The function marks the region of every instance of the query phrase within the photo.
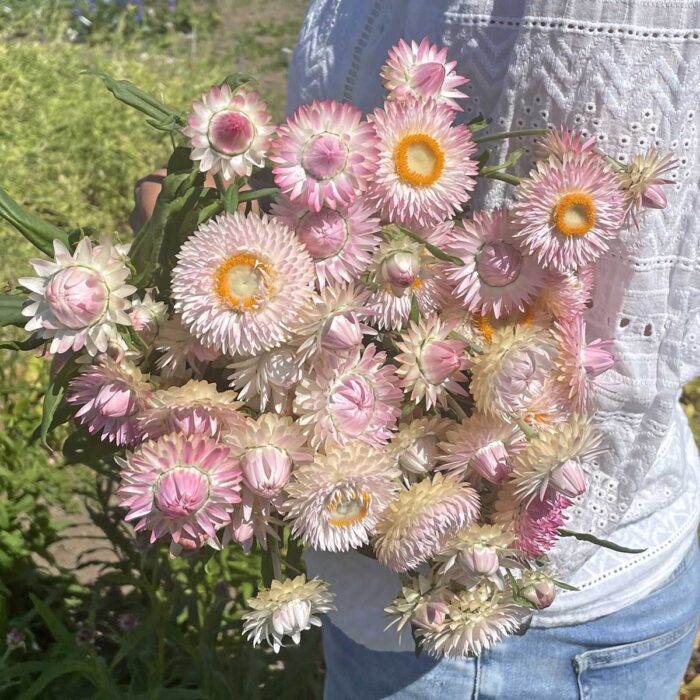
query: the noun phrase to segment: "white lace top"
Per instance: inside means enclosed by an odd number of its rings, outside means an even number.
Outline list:
[[[450,56],[459,62],[458,72],[470,78],[464,116],[467,121],[480,113],[493,118],[492,129],[499,131],[562,124],[597,136],[602,148],[622,161],[651,145],[674,151],[679,161],[675,187],[668,187],[669,208],[642,214],[639,231],[625,231],[618,245],[597,264],[596,296],[587,317],[590,338],[615,337],[618,362],[599,391],[600,418],[610,451],[596,462],[588,492],[572,506],[569,527],[648,550],[642,555],[621,554],[565,539],[552,552],[557,575],[577,585],[581,591],[561,593],[553,606],[535,619],[542,626],[577,623],[612,612],[640,598],[658,585],[688,550],[698,524],[700,468],[697,451],[678,400],[682,384],[700,373],[700,227],[699,223],[700,0],[312,0],[290,71],[288,109],[302,102],[331,97],[346,100],[369,112],[384,99],[378,73],[389,48],[401,37],[420,40],[424,36],[450,47]],[[412,648],[410,638],[399,648],[394,630],[384,633],[383,608],[399,589],[398,578],[373,561],[355,553],[337,555],[310,553],[306,560],[312,572],[330,581],[339,598],[334,622],[360,643],[375,649]],[[476,206],[494,207],[509,195],[505,183],[488,183],[476,193]],[[511,147],[533,148],[531,139],[517,139],[500,147],[502,159]],[[525,157],[518,166],[524,175],[530,164]]]

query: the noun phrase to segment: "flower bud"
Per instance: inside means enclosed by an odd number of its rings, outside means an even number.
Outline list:
[[[502,441],[498,440],[489,443],[479,448],[474,454],[471,461],[471,466],[484,478],[488,481],[496,484],[500,483],[510,474],[511,470],[508,460],[508,454],[505,446]]]
[[[402,469],[406,471],[421,475],[431,471],[436,462],[439,453],[438,446],[438,438],[434,435],[426,435],[419,438],[406,450],[399,455],[399,463]]]
[[[464,342],[455,340],[443,340],[430,342],[421,355],[421,365],[425,378],[432,384],[440,384],[446,380],[453,374],[461,369],[463,362]]]
[[[361,326],[354,314],[342,314],[333,316],[323,329],[320,342],[321,346],[324,350],[338,354],[346,354],[361,346],[363,337]]]
[[[587,478],[584,470],[578,461],[571,458],[551,471],[549,482],[551,486],[564,496],[570,498],[574,498],[584,493],[587,487]]]
[[[72,329],[80,329],[90,326],[98,321],[104,312],[109,296],[107,287],[99,274],[93,270],[77,265],[62,269],[51,278],[45,290],[45,297],[55,317],[62,325]]]
[[[412,87],[416,94],[422,97],[437,97],[442,89],[445,80],[446,74],[445,66],[440,63],[431,63],[418,64],[413,70],[410,81]]]
[[[307,600],[294,599],[277,608],[272,615],[271,621],[273,629],[279,636],[288,635],[292,637],[295,642],[298,642],[300,632],[307,629],[310,625],[311,607],[311,602]]]
[[[498,570],[500,565],[497,551],[492,547],[476,544],[471,547],[460,551],[458,557],[458,562],[464,570],[477,576],[493,576]]]
[[[613,345],[613,340],[597,340],[586,345],[583,351],[583,365],[587,374],[591,378],[596,377],[609,369],[615,364],[616,360],[615,356],[607,348]]]
[[[525,571],[521,582],[520,595],[535,605],[539,609],[543,609],[549,607],[556,597],[556,588],[552,579],[545,575],[537,572],[529,572]]]
[[[437,600],[426,602],[418,606],[411,619],[411,623],[413,626],[428,630],[436,628],[443,623],[447,615],[448,610],[448,606],[445,602]]]
[[[121,418],[130,416],[135,414],[137,410],[137,406],[136,393],[122,382],[110,382],[99,388],[94,400],[94,409],[102,416],[113,418]]]
[[[292,467],[292,460],[285,452],[271,445],[249,449],[241,458],[241,466],[245,480],[252,492],[266,498],[270,498],[278,493],[288,482]]]
[[[380,268],[380,275],[393,287],[399,289],[393,289],[394,293],[400,293],[413,284],[417,279],[420,268],[420,261],[417,254],[407,251],[398,251],[383,261]]]
[[[336,255],[345,245],[348,235],[347,223],[340,213],[331,209],[323,208],[318,212],[308,212],[300,221],[296,229],[296,235],[312,257],[317,260],[322,260]]]
[[[642,195],[642,206],[648,208],[659,209],[663,209],[667,207],[668,201],[661,185],[655,184],[656,185],[651,185],[646,188]]]

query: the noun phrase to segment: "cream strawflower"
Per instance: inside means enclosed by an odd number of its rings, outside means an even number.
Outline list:
[[[454,595],[449,602],[448,609],[443,622],[431,629],[425,630],[420,629],[416,632],[422,648],[432,656],[438,657],[459,658],[471,655],[478,655],[484,650],[490,648],[503,637],[516,631],[529,611],[515,604],[509,589],[501,590],[491,583],[485,582],[473,588]]]
[[[391,619],[385,630],[396,624],[399,634],[410,621],[411,626],[425,629],[429,629],[441,624],[444,620],[447,612],[447,603],[453,595],[449,589],[436,581],[432,575],[424,576],[420,574],[409,579],[407,585],[403,585],[400,594],[394,598],[391,605],[383,610]]]
[[[376,331],[359,320],[361,316],[366,315],[366,306],[369,293],[363,288],[352,283],[347,286],[333,285],[324,287],[320,291],[301,312],[295,331],[303,341],[300,346],[299,353],[306,360],[314,360],[321,355],[342,358],[354,353],[362,347],[364,335],[374,335]]]
[[[477,165],[473,158],[476,148],[468,127],[453,124],[454,111],[433,99],[422,101],[410,95],[399,101],[386,102],[383,109],[376,109],[370,117],[380,141],[379,164],[366,197],[376,204],[385,220],[406,225],[428,226],[452,217],[468,201],[476,183]]]
[[[367,188],[368,180],[375,171],[378,154],[377,139],[372,125],[362,119],[362,112],[352,105],[332,100],[324,100],[302,105],[278,129],[278,136],[273,143],[270,155],[275,181],[283,194],[301,207],[319,212],[324,205],[332,209],[348,205]]]
[[[438,573],[455,578],[465,576],[469,579],[475,577],[492,577],[497,574],[501,566],[510,563],[516,552],[513,548],[514,534],[499,524],[485,525],[473,524],[460,530],[448,539],[443,548],[436,557],[436,561],[439,565]]]
[[[423,245],[403,236],[397,236],[383,242],[375,253],[370,270],[377,288],[370,297],[368,308],[374,316],[369,319],[381,329],[400,330],[408,322],[412,304],[414,297],[422,315],[428,315],[437,311],[447,303],[450,297],[450,285],[445,279],[446,264],[435,259]],[[447,222],[436,226],[430,242],[440,246],[452,230],[452,224]]]
[[[472,469],[488,481],[494,483],[501,483],[512,472],[514,456],[525,447],[525,437],[516,424],[506,423],[495,417],[476,413],[459,424],[455,424],[446,434],[446,439],[439,446],[442,453],[439,459],[444,463],[441,468],[464,479],[471,475]]]
[[[558,381],[562,383],[568,399],[574,411],[581,413],[589,412],[593,407],[592,388],[594,379],[612,367],[616,361],[615,356],[610,350],[615,341],[599,339],[586,343],[586,325],[581,314],[559,321],[553,330],[553,335],[560,351],[555,361]]]
[[[250,176],[254,167],[263,167],[274,129],[271,125],[266,103],[256,93],[243,88],[233,92],[227,83],[220,86],[214,86],[197,101],[192,104],[193,112],[188,115],[188,126],[181,131],[189,139],[191,161],[199,161],[200,172],[221,173],[225,179],[230,180],[237,176]]]
[[[448,419],[437,416],[426,416],[400,425],[398,431],[386,449],[404,473],[405,477],[409,478],[413,475],[423,476],[432,471],[437,462],[439,453],[438,444],[440,440],[444,439],[448,431],[455,423]]]
[[[263,639],[278,653],[283,644],[283,638],[288,635],[296,645],[300,642],[300,633],[314,626],[321,626],[321,620],[316,615],[334,610],[333,602],[334,596],[328,589],[328,584],[318,579],[308,580],[303,574],[294,579],[273,580],[269,590],[261,589],[256,597],[248,599],[247,604],[250,610],[243,615],[243,632],[257,647]]]
[[[185,435],[206,435],[217,438],[223,431],[241,429],[245,423],[245,416],[237,410],[244,404],[236,400],[236,394],[232,391],[219,392],[215,384],[194,379],[181,386],[175,386],[156,391],[151,397],[149,409],[144,412],[139,422],[144,439],[155,439],[165,434],[174,433]]]
[[[142,437],[138,417],[145,410],[151,398],[152,390],[150,385],[136,366],[124,358],[119,364],[107,355],[101,355],[94,365],[83,368],[78,376],[71,381],[65,398],[69,404],[79,407],[75,414],[75,418],[80,424],[85,425],[90,434],[101,433],[101,439],[121,445],[128,445],[139,441]]]
[[[312,447],[317,448],[321,445],[335,442],[343,444],[353,440],[359,440],[376,447],[386,444],[395,430],[403,396],[394,366],[385,364],[386,353],[377,351],[375,345],[369,345],[363,350],[336,365],[318,364],[313,375],[304,376],[297,387],[293,410],[309,436]]]
[[[439,404],[443,409],[447,407],[448,393],[467,396],[468,392],[459,384],[468,382],[463,370],[468,368],[467,342],[450,338],[451,327],[443,323],[437,315],[420,318],[417,324],[412,322],[396,344],[401,353],[396,355],[395,360],[398,364],[397,374],[401,379],[401,386],[410,392],[410,399],[417,404],[424,400],[428,410]]]
[[[358,198],[346,207],[338,206],[334,209],[323,207],[317,212],[304,208],[284,197],[279,197],[277,202],[272,204],[272,213],[292,230],[313,259],[319,286],[335,283],[344,284],[353,282],[367,269],[371,261],[373,252],[380,243],[380,221],[374,214],[374,210]]]
[[[516,189],[516,203],[512,213],[521,228],[515,235],[532,255],[536,256],[542,265],[562,271],[587,265],[593,262],[608,250],[610,241],[616,237],[624,219],[624,205],[623,194],[616,176],[601,157],[590,153],[566,154],[561,162],[552,157],[546,161],[538,161],[527,179],[522,180]]]
[[[300,537],[305,544],[324,551],[346,551],[367,544],[376,527],[378,520],[400,487],[397,480],[400,473],[385,450],[374,449],[356,440],[343,446],[330,446],[324,454],[317,453],[312,463],[296,468],[286,490],[289,497],[284,506],[294,535]]]
[[[544,331],[532,326],[517,325],[504,328],[495,332],[491,343],[486,346],[483,354],[475,358],[472,370],[471,392],[480,411],[508,421],[519,416],[533,397],[540,393],[549,374],[553,368],[553,359],[554,349],[552,340]]]
[[[224,439],[232,448],[232,452],[240,461],[245,482],[253,493],[264,498],[273,498],[285,487],[294,468],[299,465],[312,460],[312,452],[306,445],[306,438],[299,426],[289,417],[281,417],[274,414],[267,413],[260,416],[256,420],[250,419],[246,420],[244,425],[229,432]]]
[[[240,398],[257,410],[273,410],[278,413],[286,413],[290,411],[295,387],[303,375],[303,359],[299,352],[298,341],[265,351],[248,358],[237,358],[226,367],[233,371],[227,378],[231,386],[238,390]]]
[[[455,478],[436,473],[432,476],[401,490],[397,499],[390,503],[378,525],[375,549],[379,561],[394,571],[401,572],[414,569],[432,558],[442,547],[449,533],[468,525],[476,519],[479,513],[479,498],[473,487],[461,483]]]
[[[433,98],[456,111],[462,111],[462,107],[455,100],[467,98],[466,94],[457,89],[470,81],[455,72],[456,61],[447,62],[447,47],[439,49],[436,45],[432,45],[426,36],[419,44],[412,40],[410,44],[403,39],[390,49],[386,63],[382,67],[380,73],[384,86],[389,93],[388,99],[401,99],[410,96],[420,99]]]
[[[524,312],[544,283],[543,274],[535,259],[524,252],[514,236],[518,229],[507,209],[496,209],[490,212],[475,212],[472,220],[464,220],[461,226],[455,226],[454,233],[446,247],[447,252],[461,259],[464,265],[447,267],[447,278],[454,283],[454,295],[463,301],[468,310],[482,314],[492,313],[497,318],[517,310]]]
[[[168,379],[188,379],[193,374],[198,377],[202,377],[209,363],[217,359],[221,354],[217,351],[203,346],[182,324],[180,316],[163,321],[159,324],[159,328],[155,343],[156,350],[162,353],[155,364],[161,376]]]
[[[231,454],[229,448],[206,436],[186,436],[171,434],[154,441],[143,442],[136,451],[125,459],[116,458],[121,467],[120,505],[129,510],[125,518],[127,522],[136,520],[135,531],[151,530],[150,543],[163,536],[170,536],[174,545],[171,549],[175,554],[182,548],[190,549],[208,545],[218,549],[217,531],[228,523],[234,505],[240,501],[240,488],[241,472],[238,461]]]
[[[314,271],[311,259],[291,231],[277,220],[254,214],[244,215],[238,212],[221,216],[202,225],[182,246],[172,276],[172,291],[176,309],[182,316],[183,324],[206,346],[230,354],[238,353],[251,355],[280,345],[290,339],[290,327],[295,321],[298,313],[313,293]]]
[[[84,348],[92,356],[106,352],[118,325],[131,326],[131,321],[127,314],[130,304],[127,298],[135,292],[136,288],[125,283],[129,275],[129,269],[109,238],[103,237],[98,245],[94,245],[87,236],[81,240],[72,254],[61,241],[54,240],[54,260],[34,259],[30,261],[39,277],[19,278],[18,283],[30,291],[29,300],[22,309],[22,315],[29,317],[25,330],[38,333],[41,338],[50,340],[49,353],[59,354],[72,350],[78,352]]]
[[[604,452],[601,433],[592,426],[589,418],[575,414],[569,421],[556,424],[551,430],[541,432],[537,438],[528,442],[526,449],[518,454],[515,461],[514,480],[516,496],[522,500],[543,499],[547,493],[558,493],[567,498],[573,498],[583,493],[586,488],[586,479],[587,462]]]

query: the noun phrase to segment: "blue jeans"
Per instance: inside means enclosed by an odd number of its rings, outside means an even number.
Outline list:
[[[475,700],[673,700],[681,683],[693,646],[700,608],[700,559],[696,544],[690,552],[663,585],[642,600],[615,613],[583,624],[553,628],[532,628],[523,636],[508,637],[478,658],[436,661],[423,653],[418,657],[411,653],[374,652],[354,642],[325,619],[323,637],[326,668],[325,700],[370,700],[382,698],[408,699]]]

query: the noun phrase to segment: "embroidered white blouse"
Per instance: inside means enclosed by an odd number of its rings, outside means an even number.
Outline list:
[[[662,582],[691,546],[698,523],[700,468],[697,450],[678,400],[682,384],[700,373],[700,197],[699,124],[700,104],[700,0],[311,0],[290,70],[288,110],[313,99],[342,98],[369,112],[384,99],[378,73],[389,48],[402,37],[448,45],[460,73],[470,78],[464,116],[467,121],[480,114],[493,118],[492,129],[499,131],[562,124],[596,136],[604,150],[622,161],[652,145],[674,152],[680,163],[666,210],[643,213],[639,230],[626,230],[617,245],[597,265],[596,295],[587,317],[589,337],[614,337],[619,361],[598,391],[599,419],[611,450],[596,462],[588,492],[573,505],[568,527],[606,537],[631,547],[646,547],[642,555],[621,554],[564,538],[551,553],[558,577],[571,582],[581,590],[560,593],[553,606],[536,617],[534,625],[551,626],[578,623],[611,613],[641,598]],[[399,643],[393,629],[385,633],[383,609],[400,589],[397,577],[374,561],[353,552],[341,555],[309,551],[306,562],[311,572],[329,581],[337,595],[338,612],[330,618],[357,642],[377,650],[412,649],[410,635]],[[508,198],[507,185],[490,182],[476,193],[475,206],[491,208]],[[524,137],[502,145],[499,157],[504,158],[509,148],[534,145]],[[524,157],[518,166],[525,175],[531,161]]]

